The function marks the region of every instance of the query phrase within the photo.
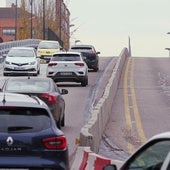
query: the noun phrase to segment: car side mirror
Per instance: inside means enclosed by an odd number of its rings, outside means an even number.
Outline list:
[[[100,54],[100,52],[95,53],[98,54]]]
[[[112,165],[107,165],[103,167],[103,170],[117,170],[117,169],[116,165],[110,164]]]

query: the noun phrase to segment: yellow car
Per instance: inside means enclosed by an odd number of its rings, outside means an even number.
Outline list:
[[[47,63],[49,62],[53,54],[62,50],[62,48],[59,43],[58,41],[51,41],[47,40],[44,40],[40,41],[40,42],[37,49],[37,56],[41,58],[41,62],[43,62],[43,61]]]

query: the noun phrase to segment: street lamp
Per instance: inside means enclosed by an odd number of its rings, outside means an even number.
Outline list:
[[[45,41],[45,0],[43,0],[43,38]]]
[[[17,40],[17,16],[18,18],[17,9],[18,4],[17,6],[17,0],[16,0],[15,13],[15,40]]]
[[[29,0],[31,8],[31,17],[30,30],[30,37],[32,40],[32,0]]]
[[[166,48],[164,49],[169,51],[169,58],[170,56],[170,48]]]

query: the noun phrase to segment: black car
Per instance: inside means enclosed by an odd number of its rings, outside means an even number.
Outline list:
[[[47,105],[41,100],[38,97],[34,96],[31,97],[27,95],[3,92],[1,92],[0,95],[0,169],[22,169],[26,170],[30,169],[43,170],[69,170],[69,165],[68,146],[66,138],[63,132],[57,128],[53,117]]]
[[[100,54],[100,52],[96,52],[95,47],[92,45],[72,45],[70,49],[70,51],[77,51],[82,53],[84,61],[86,62],[89,69],[93,69],[96,73],[99,69],[99,58],[98,54]]]
[[[60,127],[65,125],[65,102],[63,97],[61,96],[68,93],[68,90],[64,89],[62,89],[60,90],[56,84],[51,78],[43,77],[30,77],[24,76],[22,77],[10,77],[5,81],[4,85],[1,90],[1,91],[6,92],[20,93],[22,94],[33,95],[38,97],[46,103],[49,107],[53,115],[55,120],[58,127],[59,129]]]

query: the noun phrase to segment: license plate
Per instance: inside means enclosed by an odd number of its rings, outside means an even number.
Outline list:
[[[72,75],[72,73],[70,72],[61,72],[60,75]]]
[[[24,68],[22,67],[14,67],[14,70],[24,70]]]

